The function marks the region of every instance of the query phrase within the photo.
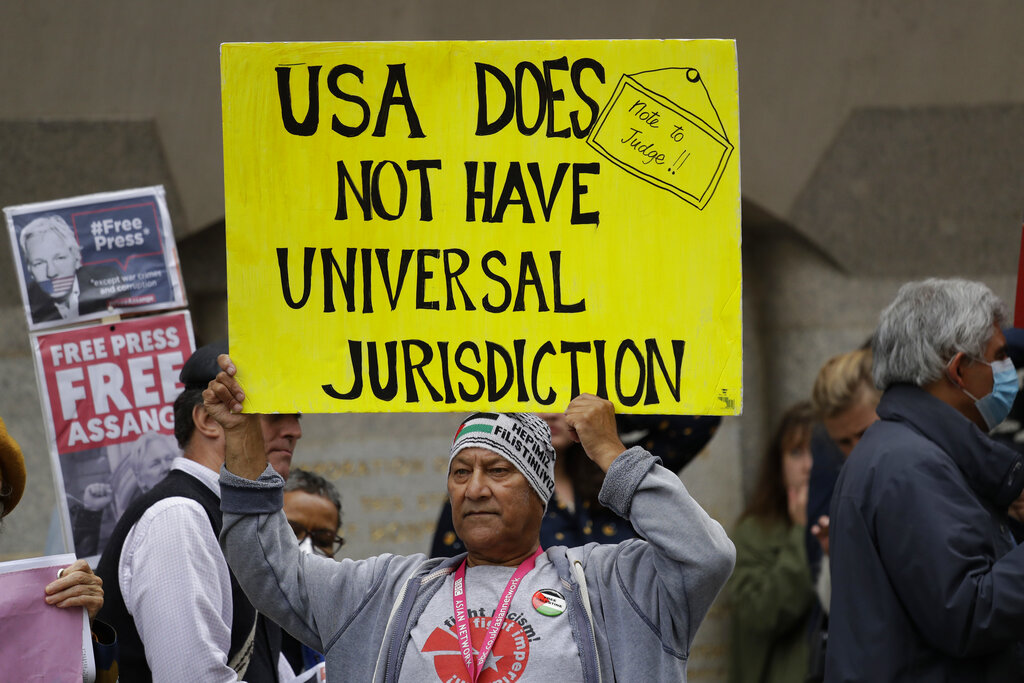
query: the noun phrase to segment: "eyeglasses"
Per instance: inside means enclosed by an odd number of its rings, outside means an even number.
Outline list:
[[[336,534],[336,532],[326,529],[317,529],[311,530],[300,524],[289,520],[289,524],[297,539],[300,543],[309,537],[314,547],[326,556],[332,558],[344,544],[344,538]]]

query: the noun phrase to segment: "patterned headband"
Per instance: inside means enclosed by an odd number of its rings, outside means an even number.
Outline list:
[[[475,413],[467,418],[458,429],[454,438],[448,466],[456,455],[465,448],[480,447],[502,456],[524,475],[530,485],[545,504],[554,491],[554,469],[555,453],[551,443],[550,428],[541,418],[529,413]]]

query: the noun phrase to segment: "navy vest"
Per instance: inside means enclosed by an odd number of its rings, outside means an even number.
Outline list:
[[[198,479],[180,470],[172,470],[166,478],[149,491],[133,501],[118,521],[96,569],[96,574],[103,579],[104,603],[98,617],[113,627],[117,632],[120,662],[119,667],[121,680],[144,683],[149,683],[153,680],[145,656],[145,649],[137,630],[134,619],[127,611],[119,585],[118,566],[122,550],[127,534],[148,508],[164,498],[182,497],[194,500],[204,508],[215,535],[219,536],[222,526],[222,516],[218,496]],[[273,651],[273,638],[268,638],[267,628],[270,623],[260,619],[254,637],[250,639],[257,624],[257,613],[242,591],[233,574],[229,570],[231,585],[232,607],[232,631],[228,661],[232,663],[244,648],[254,649],[243,678],[249,683],[277,683],[276,665],[277,653]],[[181,658],[189,657],[191,653],[181,652]],[[279,653],[279,629],[276,633]]]

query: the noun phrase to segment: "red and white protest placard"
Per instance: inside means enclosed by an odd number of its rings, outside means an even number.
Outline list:
[[[100,553],[118,517],[134,498],[154,485],[168,473],[172,459],[180,454],[174,438],[173,403],[183,388],[178,379],[181,368],[194,349],[191,319],[187,311],[31,335],[53,460],[61,499],[65,502],[65,528],[79,557]]]

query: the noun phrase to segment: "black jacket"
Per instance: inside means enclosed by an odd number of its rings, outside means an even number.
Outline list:
[[[1024,547],[1017,546],[1012,532],[1020,528],[1007,517],[1007,508],[1024,490],[1024,456],[994,441],[950,406],[916,387],[900,385],[887,389],[877,410],[881,421],[870,427],[841,470],[831,508],[832,596],[826,682],[1006,682],[1024,680],[1024,662],[1019,641],[1024,640]]]

